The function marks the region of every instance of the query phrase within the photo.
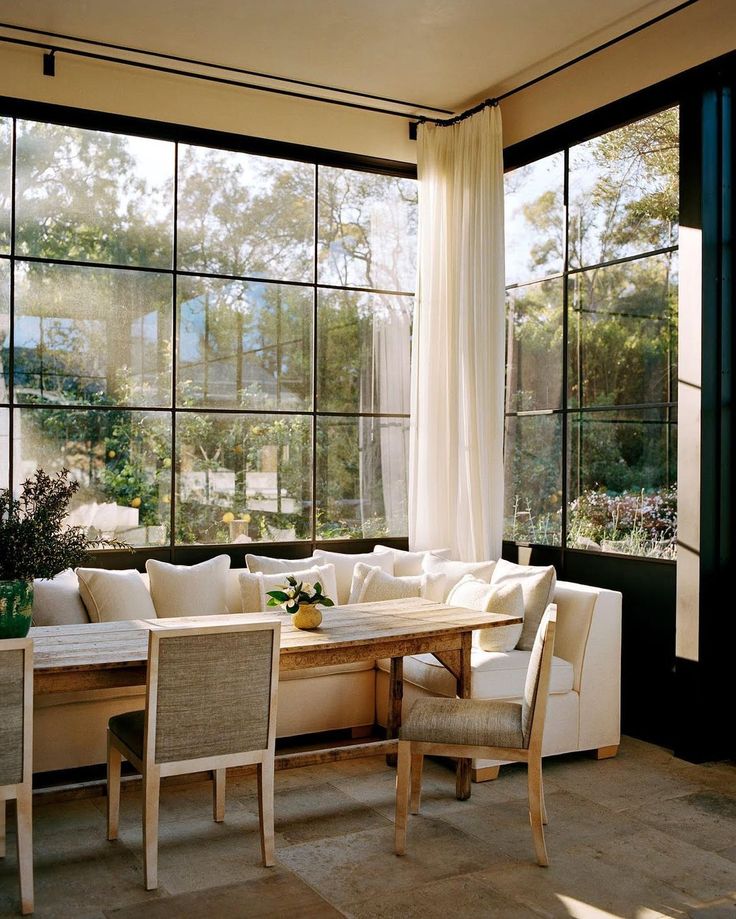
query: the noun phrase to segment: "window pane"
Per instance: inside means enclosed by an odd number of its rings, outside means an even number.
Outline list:
[[[167,413],[132,412],[121,410],[71,410],[63,408],[31,408],[16,410],[14,435],[15,443],[14,488],[40,468],[51,474],[66,466],[81,486],[70,505],[69,524],[81,526],[105,537],[124,541],[132,545],[159,545],[167,543],[170,509],[171,455],[170,419]]]
[[[506,418],[505,447],[505,539],[542,544],[559,545],[561,540],[562,456],[562,416],[548,414]]]
[[[677,304],[678,290],[677,259],[675,254],[666,254],[570,275],[569,309],[570,363],[570,404],[590,406],[674,401],[677,397]]]
[[[507,330],[506,391],[507,411],[527,411],[562,407],[563,323],[563,280],[557,279],[512,289],[507,292]]]
[[[204,414],[186,412],[177,415],[177,475],[176,542],[188,544],[242,543],[253,541],[286,541],[311,538],[311,418],[303,416]]]
[[[174,144],[146,138],[19,120],[17,124],[17,186],[16,190],[17,252],[30,256],[169,268],[172,263],[173,241],[173,190]]]
[[[405,536],[408,532],[406,475],[408,467],[409,433],[409,418],[322,417],[317,419],[317,537],[325,539],[331,538]]]
[[[12,175],[11,171],[12,157],[12,118],[0,118],[0,252],[9,253],[11,241],[11,202],[12,188],[11,181]]]
[[[570,201],[570,265],[576,267],[595,264],[672,245],[677,242],[679,203],[679,110],[674,108],[633,123],[571,148],[569,189]]]
[[[320,291],[318,313],[318,369],[317,392],[318,407],[325,411],[410,413],[410,353],[413,298],[343,291]]]
[[[194,146],[179,145],[178,223],[178,267],[186,270],[311,282],[313,274],[315,169],[314,165]]]
[[[0,408],[0,489],[9,488],[9,458],[10,454],[9,433],[9,429],[10,413],[8,408]]]
[[[171,373],[171,276],[153,273],[20,262],[16,265],[15,310],[15,401],[49,401],[65,403],[142,405],[166,405],[170,403]]]
[[[381,290],[411,292],[415,289],[416,255],[417,184],[412,180],[336,168],[319,167],[319,238],[318,275],[320,283],[373,288]]]
[[[676,554],[676,470],[677,456],[675,419],[668,421],[668,409],[646,409],[637,411],[601,412],[579,412],[571,416],[569,431],[570,445],[568,546],[578,548],[599,549],[627,554],[674,558]]]
[[[0,403],[9,403],[9,395],[10,371],[9,364],[10,336],[10,284],[11,262],[0,258]]]
[[[287,285],[182,277],[178,284],[178,404],[188,406],[235,408],[308,410],[311,406],[313,289]]]
[[[564,154],[560,152],[505,174],[505,215],[506,284],[511,285],[561,273],[563,268],[565,223],[564,194]]]

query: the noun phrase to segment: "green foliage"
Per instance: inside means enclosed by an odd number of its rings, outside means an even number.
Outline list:
[[[0,580],[31,580],[35,578],[52,578],[62,570],[82,564],[91,548],[124,548],[124,544],[101,540],[90,540],[80,527],[65,527],[64,522],[70,500],[79,487],[66,468],[51,477],[39,468],[34,476],[23,483],[18,498],[14,499],[9,489],[0,489]]]

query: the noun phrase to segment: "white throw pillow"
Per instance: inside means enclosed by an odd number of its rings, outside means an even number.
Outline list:
[[[518,583],[521,587],[524,599],[525,615],[522,633],[517,645],[518,650],[531,651],[533,647],[538,628],[547,606],[552,601],[556,585],[556,573],[553,566],[529,566],[519,565],[502,559],[498,561],[490,582],[495,585],[499,584]]]
[[[315,555],[303,558],[291,559],[275,558],[250,554],[246,554],[245,558],[247,567],[250,572],[260,572],[265,574],[280,573],[284,573],[289,574],[296,569],[301,570],[311,567],[318,563]]]
[[[340,553],[323,550],[316,550],[314,556],[320,565],[331,564],[335,566],[337,586],[337,602],[342,605],[349,602],[350,592],[355,564],[362,563],[378,567],[387,573],[393,575],[394,571],[393,555],[388,552],[374,552],[358,554],[352,554]]]
[[[499,613],[524,618],[524,600],[520,584],[503,584],[494,586],[467,574],[451,591],[447,600],[448,604],[484,612]],[[507,652],[515,648],[523,630],[523,623],[473,631],[473,645],[488,651]]]
[[[239,579],[243,613],[251,613],[273,611],[267,604],[269,598],[266,592],[279,589],[286,585],[287,576],[292,575],[298,579],[313,584],[319,582],[322,588],[322,593],[334,601],[336,594],[335,570],[333,564],[302,569],[295,569],[287,572],[267,574],[246,571],[240,572]]]
[[[74,571],[70,568],[61,572],[51,579],[34,579],[33,586],[32,622],[34,626],[51,626],[89,623],[90,619],[80,594],[79,583]]]
[[[149,576],[151,595],[158,617],[181,617],[188,616],[221,615],[227,613],[227,573],[230,567],[230,558],[226,555],[220,555],[207,561],[191,566],[175,565],[151,559],[146,562],[146,569]]]
[[[442,575],[425,574],[398,577],[385,574],[380,567],[370,565],[363,563],[359,563],[355,566],[349,599],[348,603],[369,602],[360,598],[364,596],[364,587],[367,579],[372,572],[377,571],[382,572],[386,578],[390,578],[397,583],[389,589],[397,591],[397,596],[390,599],[406,596],[419,596],[439,602],[443,602],[443,587],[444,579]],[[402,588],[411,591],[405,594],[401,593]],[[376,584],[383,583],[377,580]],[[388,581],[384,582],[388,585]]]
[[[466,575],[471,575],[480,580],[490,582],[496,562],[492,560],[470,563],[449,560],[430,553],[423,559],[423,570],[428,573],[438,573],[444,575],[444,596],[447,597],[454,586]]]
[[[362,581],[356,602],[378,602],[397,599],[413,598],[436,599],[438,587],[441,591],[441,577],[428,574],[413,576],[396,577],[387,573],[378,567],[360,566],[368,569]]]
[[[374,547],[374,551],[389,551],[394,557],[394,576],[408,576],[421,575],[423,571],[423,561],[426,556],[432,554],[438,557],[450,559],[451,555],[451,549],[441,549],[418,551],[407,551],[379,544]]]
[[[80,567],[76,569],[80,595],[92,622],[104,622],[139,619],[154,619],[157,615],[153,602],[140,574],[134,569],[118,571]]]

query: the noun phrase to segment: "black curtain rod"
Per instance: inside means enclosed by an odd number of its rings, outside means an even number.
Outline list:
[[[471,108],[448,119],[437,119],[421,116],[409,125],[410,133],[410,139],[416,139],[418,125],[428,123],[443,127],[457,124],[490,106],[496,106],[501,102],[571,67],[596,54],[652,26],[682,10],[700,1],[698,0],[686,0],[677,6],[629,30],[526,82],[503,93],[497,97],[485,99]]]
[[[339,93],[344,95],[446,114],[452,114],[451,110],[333,86],[296,79],[160,52],[98,40],[0,22],[1,28],[129,53],[137,54],[169,61],[270,80],[288,84]],[[48,42],[37,42],[13,38],[9,36],[0,36],[0,41],[13,44],[47,50],[51,54],[62,53],[184,76],[246,88],[367,110],[407,118],[417,118],[416,112],[397,112],[367,105],[363,106],[356,104],[293,91],[284,90],[172,68],[168,68],[142,62],[65,47]]]

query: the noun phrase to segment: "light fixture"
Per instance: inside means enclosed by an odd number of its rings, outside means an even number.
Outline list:
[[[52,77],[55,76],[55,50],[52,49],[43,55],[43,75]]]

